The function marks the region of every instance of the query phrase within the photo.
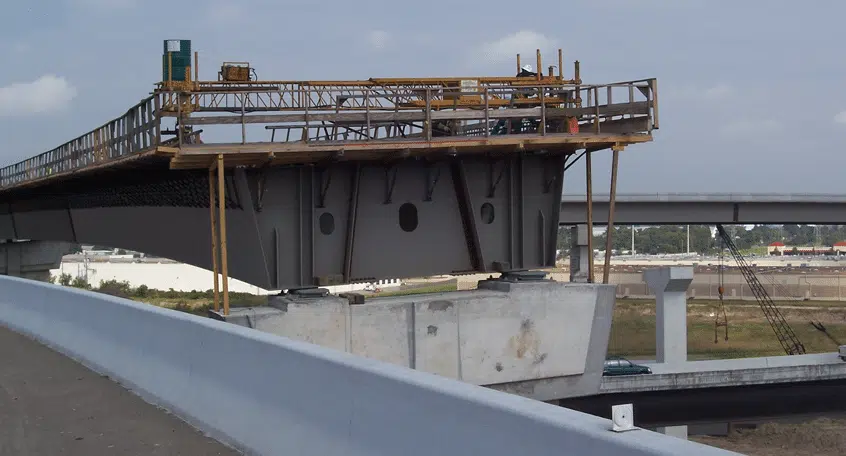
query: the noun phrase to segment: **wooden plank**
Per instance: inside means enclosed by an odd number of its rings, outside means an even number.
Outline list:
[[[343,157],[338,160],[348,162],[381,161],[392,156],[401,150],[409,150],[408,157],[432,157],[449,150],[459,155],[485,154],[493,152],[506,154],[518,150],[512,145],[473,145],[475,146],[457,148],[437,147],[414,149],[404,148],[391,150],[379,149],[346,149]],[[582,141],[554,146],[547,145],[526,147],[525,150],[544,149],[552,153],[563,153],[572,152],[589,144],[590,150],[595,151],[607,149],[620,144],[619,137],[608,135],[601,141]],[[296,164],[315,163],[332,156],[332,152],[301,151],[273,154],[269,166]],[[230,150],[224,153],[227,157],[226,166],[256,166],[268,164],[268,154],[263,152],[247,151],[234,152]],[[180,154],[173,158],[170,165],[171,169],[202,169],[207,167],[210,159],[217,156],[213,154],[199,155],[190,155]],[[644,141],[628,141],[627,144]]]
[[[466,138],[454,137],[434,138],[430,141],[418,140],[383,140],[347,142],[324,141],[306,144],[301,142],[271,143],[192,144],[184,145],[178,153],[183,156],[190,155],[257,153],[286,153],[302,151],[310,153],[319,152],[332,152],[342,149],[346,152],[353,150],[389,150],[418,149],[483,146],[528,146],[535,145],[552,146],[562,144],[583,144],[613,142],[628,144],[652,141],[651,136],[644,134],[595,134],[587,133],[573,134],[552,133],[544,136],[536,135],[510,135]]]
[[[308,122],[328,122],[365,123],[368,119],[372,122],[410,122],[427,120],[425,112],[392,111],[388,112],[372,111],[368,112],[352,112],[308,114]],[[250,115],[242,118],[241,114],[221,116],[195,116],[185,120],[185,125],[221,125],[246,123],[250,124],[265,123],[306,122],[306,114],[270,114]],[[529,108],[503,109],[484,110],[432,111],[431,120],[476,120],[531,117],[541,117],[540,107]],[[624,103],[607,106],[599,106],[599,115],[607,116],[647,114],[649,106],[645,101],[634,103]],[[586,108],[547,108],[546,118],[578,117],[595,113],[595,107]]]

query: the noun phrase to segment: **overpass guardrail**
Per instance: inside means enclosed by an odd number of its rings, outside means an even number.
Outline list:
[[[718,203],[722,202],[739,203],[747,202],[762,203],[772,202],[777,203],[846,203],[846,194],[800,193],[744,193],[740,192],[732,193],[688,193],[683,192],[679,193],[631,193],[617,194],[615,201],[620,202],[711,202]],[[583,194],[562,194],[561,203],[572,203],[585,202],[587,197]],[[609,202],[610,194],[601,194],[593,193],[593,202]]]
[[[612,433],[610,421],[548,404],[409,369],[275,336],[235,325],[105,295],[9,277],[0,277],[0,323],[34,338],[116,380],[154,404],[160,405],[208,434],[249,454],[344,455],[528,455],[706,455],[731,454],[722,450],[643,430]]]

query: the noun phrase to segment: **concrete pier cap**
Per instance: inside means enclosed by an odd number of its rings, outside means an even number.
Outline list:
[[[687,361],[687,325],[686,296],[687,290],[693,279],[693,267],[664,267],[644,271],[643,276],[644,280],[656,296],[656,361],[660,363],[679,363]]]
[[[477,289],[401,296],[371,296],[357,301],[330,294],[325,289],[297,290],[269,298],[267,306],[232,309],[230,314],[210,313],[214,318],[266,332],[414,369],[543,401],[598,394],[608,347],[615,300],[615,285],[567,283],[546,279],[543,271],[507,270],[500,277],[480,281]]]

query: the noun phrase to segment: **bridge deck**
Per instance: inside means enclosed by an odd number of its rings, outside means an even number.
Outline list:
[[[239,453],[202,434],[174,416],[145,402],[109,379],[96,374],[70,359],[34,341],[0,326],[0,359],[4,360],[0,367],[0,454],[64,455],[127,454],[162,455],[179,454],[235,455]]]
[[[781,194],[735,193],[698,194],[680,193],[662,194],[620,194],[615,197],[615,225],[668,225],[697,224],[707,225],[722,224],[775,224],[786,223],[815,224],[846,224],[846,196],[834,194]],[[565,194],[561,198],[560,225],[577,225],[586,223],[586,196]],[[593,224],[598,225],[608,224],[608,195],[593,194]]]

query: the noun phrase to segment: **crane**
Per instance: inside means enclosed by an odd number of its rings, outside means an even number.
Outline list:
[[[750,287],[765,316],[784,350],[789,355],[802,354],[806,353],[804,346],[768,294],[752,268],[746,261],[722,225],[717,224],[717,231],[739,267],[743,276]],[[722,305],[722,273],[721,271],[720,296]]]

